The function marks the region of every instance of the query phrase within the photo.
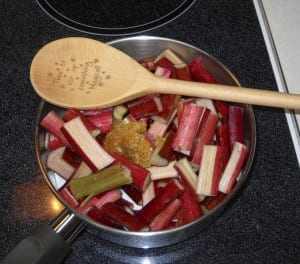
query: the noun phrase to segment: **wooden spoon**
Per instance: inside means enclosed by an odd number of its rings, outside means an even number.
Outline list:
[[[158,77],[149,72],[136,61],[120,51],[108,45],[92,39],[71,37],[60,39],[49,43],[40,49],[32,61],[30,72],[30,76],[32,84],[36,92],[45,100],[53,104],[66,108],[89,109],[116,105],[124,102],[147,94],[156,93],[166,93],[215,99],[219,100],[260,105],[294,109],[300,109],[300,95],[275,92],[249,88],[244,88],[232,86],[193,82],[182,81]]]

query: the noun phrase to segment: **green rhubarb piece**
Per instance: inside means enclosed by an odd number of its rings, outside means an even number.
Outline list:
[[[91,198],[96,195],[100,193],[108,191],[122,186],[128,184],[132,183],[132,180],[130,170],[126,167],[120,164],[115,164],[100,171],[89,175],[85,177],[71,180],[70,183],[71,192],[77,199],[82,198],[88,196]]]

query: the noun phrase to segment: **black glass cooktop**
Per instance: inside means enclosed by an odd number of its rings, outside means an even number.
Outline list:
[[[37,2],[46,13],[59,22],[71,28],[81,31],[94,34],[113,35],[121,35],[137,33],[158,27],[171,21],[185,12],[195,1],[193,0],[142,0],[102,0],[98,1],[92,0],[37,0]]]

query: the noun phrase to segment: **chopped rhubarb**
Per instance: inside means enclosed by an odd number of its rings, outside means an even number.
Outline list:
[[[158,153],[159,156],[164,159],[170,161],[171,158],[174,153],[172,146],[172,142],[174,141],[176,134],[176,132],[172,129],[170,129],[167,133],[164,138],[165,138],[164,142],[163,142],[161,147]]]
[[[112,163],[114,159],[106,152],[89,132],[82,121],[81,117],[77,117],[65,123],[63,127],[62,126],[62,131],[74,149],[77,153],[93,171],[98,171],[106,167]]]
[[[92,171],[88,165],[83,161],[82,161],[75,171],[72,176],[72,179],[81,178],[87,176],[92,173]]]
[[[77,169],[80,165],[82,161],[80,157],[78,156],[76,152],[73,151],[68,148],[65,148],[62,156],[62,159],[68,163],[73,167]]]
[[[209,112],[207,118],[203,119],[203,123],[202,120],[200,126],[199,134],[198,138],[196,140],[196,146],[194,151],[193,156],[192,162],[195,167],[199,167],[202,157],[203,146],[206,145],[210,144],[212,140],[215,133],[216,128],[218,121],[218,117],[217,115],[212,113],[213,112]]]
[[[122,187],[122,188],[125,193],[129,196],[132,201],[134,201],[134,203],[138,204],[142,204],[142,192],[136,188],[133,184],[129,184]]]
[[[73,208],[74,208],[78,207],[79,203],[76,199],[71,193],[67,187],[65,187],[60,190],[59,189],[59,193],[63,199],[67,202],[67,204]]]
[[[111,202],[115,202],[120,199],[121,199],[121,191],[118,189],[114,189],[103,193],[100,194],[102,195],[97,195],[87,202],[83,201],[77,209],[77,211],[85,213],[93,207],[93,206],[98,208],[99,209],[106,203]]]
[[[47,158],[46,163],[48,168],[56,172],[65,179],[69,179],[75,170],[76,169],[63,159],[63,154],[66,148],[67,147],[61,147],[59,148],[54,150],[50,152]]]
[[[157,180],[169,178],[173,178],[178,176],[178,172],[177,171],[174,167],[176,161],[172,161],[166,166],[161,167],[157,166],[153,166],[149,168],[148,169],[150,173],[152,181]]]
[[[144,222],[140,220],[138,216],[134,215],[132,215],[129,213],[122,207],[116,204],[112,203],[106,203],[103,207],[102,205],[101,211],[114,220],[114,221],[122,226],[128,230],[133,231],[147,231],[149,230],[147,226]]]
[[[93,125],[99,129],[102,134],[105,134],[111,131],[112,130],[113,122],[113,115],[112,111],[106,111],[104,112],[97,114],[99,115],[94,115],[90,116],[87,118]]]
[[[243,114],[244,116],[244,111],[242,107],[236,106],[231,106],[233,105],[229,106],[229,115],[228,119],[229,131],[230,145],[232,149],[235,142],[241,142],[239,143],[245,144],[245,138],[244,123],[244,119]]]
[[[72,148],[71,147],[68,141],[64,135],[61,131],[61,129],[65,123],[64,120],[53,111],[51,111],[42,119],[41,124],[42,128],[43,127],[56,136],[63,144],[64,145],[70,148]]]
[[[192,103],[188,103],[184,105],[184,108],[182,113],[182,117],[179,123],[178,131],[174,140],[172,146],[175,150],[182,153],[186,155],[190,155],[195,139],[203,111],[203,107],[196,105]]]
[[[208,70],[202,65],[201,61],[201,57],[197,57],[189,63],[189,66],[192,78],[194,81],[212,83],[218,83],[218,82]]]
[[[135,119],[139,119],[143,117],[155,115],[159,113],[163,110],[162,102],[159,96],[149,96],[147,97],[138,99],[127,104],[130,113]]]
[[[58,138],[53,134],[50,132],[46,131],[45,136],[45,149],[49,150],[50,151],[58,148],[64,146],[64,145],[59,138]]]
[[[190,70],[187,64],[186,63],[182,63],[180,64],[175,64],[175,68],[176,74],[177,79],[183,80],[190,81],[192,80]]]
[[[70,186],[72,194],[77,198],[83,198],[89,196],[90,199],[96,195],[122,186],[131,183],[132,179],[130,175],[130,170],[120,164],[116,164],[103,169],[100,171],[81,178],[75,179],[70,180]]]
[[[122,120],[128,111],[128,108],[124,105],[118,105],[114,108],[113,113],[113,115],[114,119],[118,120]]]
[[[218,186],[221,172],[221,167],[222,163],[220,161],[220,148],[219,146],[211,145],[205,145],[203,148],[202,160],[201,161],[198,178],[197,187],[197,194],[200,194],[208,196],[213,196],[217,195],[218,190]]]
[[[190,163],[185,156],[184,158],[183,158],[179,160],[175,163],[175,167],[178,171],[182,179],[183,177],[187,183],[188,182],[191,187],[192,187],[195,192],[196,190],[198,178]]]
[[[222,124],[216,127],[216,142],[219,147],[220,145],[220,162],[222,163],[221,166],[221,171],[223,172],[227,163],[231,152],[229,138],[229,128],[227,124]]]
[[[208,211],[209,211],[213,209],[221,203],[227,196],[226,194],[220,192],[216,195],[218,196],[210,196],[206,197],[204,201],[201,204],[202,208],[203,208]]]
[[[140,166],[121,155],[117,153],[112,153],[111,155],[115,158],[115,162],[119,162],[125,166],[130,169],[131,173],[132,181],[132,183],[138,190],[143,191],[145,190],[148,185],[150,181],[150,172],[146,169]]]
[[[247,156],[248,152],[248,147],[245,145],[239,142],[235,142],[229,159],[224,171],[221,177],[219,184],[219,191],[220,191],[227,194],[230,193],[233,187],[237,177],[241,171],[241,169]]]
[[[76,109],[71,109],[67,110],[63,118],[64,118],[65,122],[67,122],[77,117],[80,117],[82,121],[87,129],[92,135],[94,137],[98,136],[100,133],[100,131],[98,127],[97,127],[88,119],[78,110]]]
[[[182,180],[183,187],[184,185],[184,190],[180,197],[180,199],[182,203],[182,219],[183,223],[181,224],[186,224],[198,219],[202,216],[202,211],[198,201],[198,197],[195,192],[194,189],[183,181]]]
[[[159,77],[167,78],[171,78],[170,77],[172,73],[172,70],[168,69],[169,68],[165,68],[158,66],[157,66],[155,70],[154,75],[155,75]]]
[[[162,63],[162,61],[169,61],[169,66],[172,65],[180,64],[184,63],[181,58],[179,58],[177,54],[175,54],[171,49],[167,49],[163,51],[163,52],[158,55],[154,61],[155,64],[157,65],[161,65]]]
[[[218,113],[220,121],[224,124],[227,124],[228,122],[229,105],[228,103],[221,101],[214,101],[214,105]]]
[[[152,180],[144,191],[142,195],[142,202],[143,206],[144,206],[150,202],[155,196],[154,182]]]
[[[162,189],[157,196],[153,199],[144,207],[138,212],[138,216],[145,221],[145,222],[150,223],[155,216],[168,204],[178,197],[183,191],[184,189],[182,185],[180,184],[178,180],[174,179],[172,179],[165,188]]]
[[[122,227],[121,225],[117,223],[107,215],[103,212],[97,208],[95,207],[92,208],[92,209],[88,211],[87,215],[95,221],[101,224],[111,227],[119,229],[122,229]]]
[[[162,143],[158,145],[157,145],[153,152],[152,151],[151,161],[151,165],[153,166],[157,166],[161,167],[169,165],[168,164],[168,160],[160,156],[159,153],[161,149],[162,145]]]
[[[204,108],[206,108],[210,110],[213,114],[217,115],[217,111],[213,102],[211,99],[203,98],[198,98],[195,103],[197,104],[195,105],[202,106]]]
[[[156,231],[164,229],[169,223],[181,208],[181,202],[179,199],[175,199],[166,206],[160,213],[156,215],[149,225],[151,231]]]
[[[153,120],[161,121],[160,122],[165,124],[169,124],[170,122],[174,117],[176,113],[175,111],[178,100],[179,102],[180,96],[171,94],[162,94],[160,97],[162,104],[162,111],[152,117]]]

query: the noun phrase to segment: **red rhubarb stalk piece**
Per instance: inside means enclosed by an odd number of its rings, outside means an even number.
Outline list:
[[[141,192],[145,190],[148,185],[150,181],[150,172],[146,169],[140,166],[121,155],[117,153],[111,153],[111,156],[115,158],[115,162],[119,162],[125,166],[130,169],[131,173],[132,181],[133,185]]]
[[[136,188],[133,184],[128,184],[130,185],[126,185],[122,187],[123,191],[137,204],[142,204],[142,192]]]
[[[105,134],[111,131],[113,126],[113,115],[112,111],[105,111],[96,115],[89,116],[87,119],[96,127],[100,130],[102,134]]]
[[[73,151],[68,148],[65,148],[64,153],[63,151],[62,159],[68,163],[73,167],[77,169],[80,165],[82,161],[80,157],[78,156],[76,152]]]
[[[77,153],[93,171],[98,171],[108,166],[114,161],[113,157],[108,154],[89,132],[82,121],[81,117],[77,117],[65,123],[62,129],[63,134],[67,137],[69,141],[73,148]]]
[[[244,112],[243,108],[238,106],[231,106],[233,105],[229,106],[229,115],[228,119],[229,131],[230,145],[232,149],[235,142],[239,142],[243,144],[245,144],[245,140],[244,121],[243,112]]]
[[[155,120],[160,121],[160,122],[165,124],[169,124],[170,120],[175,116],[174,110],[176,109],[176,106],[180,98],[180,96],[179,95],[169,94],[162,94],[160,97],[162,104],[162,111],[160,112],[156,115],[152,116],[152,119]]]
[[[88,211],[87,215],[95,221],[101,224],[111,227],[119,229],[123,229],[123,227],[119,224],[117,223],[103,212],[97,208],[95,207],[92,208],[92,209]]]
[[[204,66],[201,62],[201,57],[199,56],[194,59],[188,64],[190,69],[191,75],[193,80],[201,82],[214,83],[218,83],[218,82],[213,76]]]
[[[157,196],[148,203],[143,209],[138,212],[139,217],[144,221],[148,223],[150,223],[155,216],[168,204],[172,201],[182,193],[184,189],[177,179],[172,179],[167,185],[167,186],[160,191]]]
[[[209,211],[213,209],[221,203],[227,196],[226,194],[220,192],[216,195],[218,196],[210,196],[206,197],[204,201],[201,204],[202,208],[207,211]]]
[[[195,167],[199,167],[202,157],[203,146],[205,145],[209,145],[211,142],[215,133],[216,128],[218,121],[218,117],[217,115],[212,113],[213,112],[209,112],[207,118],[203,119],[203,123],[201,119],[201,121],[199,133],[199,135],[196,139],[196,144],[195,149],[193,153],[193,157],[192,162]]]
[[[47,158],[46,163],[48,168],[56,172],[65,179],[69,179],[74,172],[75,170],[76,169],[72,166],[62,158],[64,152],[66,148],[67,147],[61,147],[59,148],[54,150],[50,152]]]
[[[181,224],[187,224],[201,217],[202,215],[202,211],[200,205],[198,201],[198,197],[195,192],[193,188],[188,184],[185,183],[185,181],[182,181],[183,187],[184,185],[184,190],[180,197],[180,199],[182,203],[182,217],[183,223]]]
[[[97,127],[88,119],[78,110],[76,109],[71,109],[67,110],[63,118],[64,118],[65,122],[67,122],[77,117],[80,117],[82,121],[87,129],[92,135],[94,137],[98,136],[100,133],[100,131],[98,127]]]
[[[158,231],[164,229],[170,222],[181,208],[181,202],[179,199],[175,199],[166,206],[160,213],[156,215],[149,225],[151,231]]]
[[[68,188],[68,187],[65,186],[65,187],[60,190],[59,191],[60,196],[67,202],[67,204],[73,208],[74,208],[78,207],[79,203],[76,199],[71,193]]]
[[[132,215],[125,210],[120,206],[116,204],[112,203],[106,203],[106,204],[102,206],[101,211],[111,218],[117,223],[121,225],[125,228],[130,231],[147,231],[149,230],[146,224],[142,221],[141,221],[137,215]]]
[[[179,124],[181,119],[181,118],[185,103],[186,104],[191,103],[195,103],[196,99],[195,101],[195,98],[188,98],[190,99],[180,100],[179,100],[176,106],[176,111],[178,122]]]
[[[248,147],[245,145],[239,142],[235,142],[230,157],[223,173],[220,180],[219,185],[219,191],[220,191],[227,194],[230,193],[235,183],[237,177],[241,171],[243,165],[246,159],[248,152]]]
[[[60,147],[64,146],[64,145],[59,138],[58,138],[53,134],[50,132],[46,131],[45,136],[45,149],[51,151]]]
[[[162,158],[168,160],[169,162],[171,158],[174,153],[172,146],[172,144],[175,138],[176,134],[176,132],[172,129],[170,129],[167,133],[164,138],[166,138],[165,139],[158,153],[158,155]]]
[[[53,111],[51,111],[42,119],[41,124],[42,128],[43,127],[56,136],[63,144],[64,145],[70,148],[71,148],[71,146],[66,138],[61,131],[61,129],[65,123],[64,120]]]
[[[220,147],[213,145],[204,145],[203,150],[202,158],[199,171],[197,186],[197,194],[201,195],[212,196],[217,195],[218,190],[218,186],[221,173],[221,167],[222,163],[220,161]]]
[[[195,139],[203,111],[204,108],[195,104],[191,103],[189,103],[184,105],[184,107],[175,139],[174,140],[172,145],[173,149],[186,155],[190,155]]]
[[[214,101],[214,104],[219,116],[219,118],[222,123],[223,124],[227,124],[228,122],[229,105],[228,103],[221,101]]]
[[[182,80],[191,81],[192,79],[189,67],[188,66],[186,63],[181,63],[183,64],[176,64],[175,67],[176,75],[177,79]]]
[[[111,202],[115,202],[121,198],[121,191],[118,189],[114,189],[103,193],[101,193],[101,194],[94,197],[89,201],[85,204],[81,204],[77,209],[77,211],[85,213],[93,206],[98,208],[99,209],[106,203]]]
[[[156,96],[149,96],[132,101],[127,104],[130,113],[135,119],[139,119],[143,117],[150,116],[160,113],[163,109],[162,102],[160,98],[161,97],[154,95]]]
[[[222,165],[221,166],[221,171],[223,172],[227,163],[231,152],[229,138],[229,128],[227,124],[222,124],[216,127],[216,143],[219,147],[220,145],[220,161]]]

